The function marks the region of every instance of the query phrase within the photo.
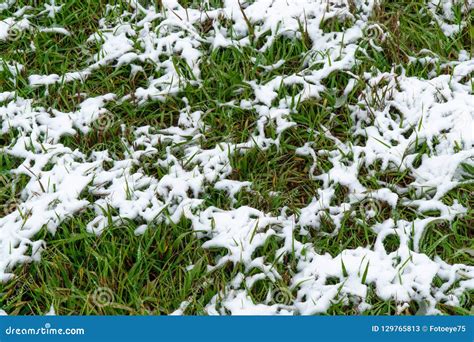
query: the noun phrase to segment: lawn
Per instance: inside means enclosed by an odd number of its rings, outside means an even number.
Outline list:
[[[468,1],[435,0],[385,1],[260,0],[56,1],[5,1],[0,6],[0,309],[10,315],[92,315],[236,314],[353,315],[474,314],[474,150],[473,146],[474,90],[474,6]]]

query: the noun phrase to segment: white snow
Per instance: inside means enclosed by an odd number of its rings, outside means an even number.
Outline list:
[[[368,286],[372,284],[379,299],[396,301],[401,311],[409,301],[417,301],[423,314],[436,314],[438,302],[457,305],[464,291],[474,289],[474,266],[449,265],[437,257],[432,259],[419,251],[419,244],[427,225],[440,220],[451,222],[469,210],[456,202],[448,206],[441,198],[463,182],[460,171],[461,162],[472,164],[474,101],[469,77],[474,70],[474,61],[465,51],[429,79],[406,76],[402,66],[387,72],[376,71],[361,78],[350,72],[358,61],[355,53],[364,49],[365,33],[375,28],[367,22],[376,1],[355,1],[357,13],[352,13],[347,1],[279,0],[257,0],[240,8],[237,0],[225,0],[222,8],[183,8],[176,0],[163,0],[164,9],[161,13],[131,1],[136,13],[124,12],[113,22],[100,21],[100,31],[92,35],[87,42],[100,44],[101,48],[83,70],[72,70],[64,74],[37,75],[26,72],[31,86],[38,88],[62,82],[87,82],[87,78],[101,67],[131,65],[131,76],[146,74],[144,66],[154,65],[154,72],[146,76],[147,84],[121,100],[113,94],[91,97],[86,94],[76,111],[66,112],[39,106],[36,98],[21,98],[13,90],[0,92],[0,133],[5,136],[14,131],[17,137],[0,150],[23,161],[12,173],[29,177],[16,209],[0,218],[0,282],[12,280],[17,265],[39,259],[47,243],[35,237],[43,228],[54,234],[62,222],[84,210],[93,210],[96,216],[87,225],[87,232],[99,234],[108,227],[107,208],[117,209],[112,221],[126,218],[137,222],[136,234],[141,236],[150,225],[178,222],[184,217],[189,220],[204,248],[222,248],[228,252],[209,266],[210,270],[229,264],[243,264],[245,270],[210,301],[206,308],[208,314],[306,314],[325,313],[337,300],[364,311],[371,306],[366,302]],[[123,159],[117,159],[106,150],[89,153],[68,148],[61,143],[61,137],[97,130],[96,124],[114,116],[106,109],[107,103],[136,99],[137,106],[152,100],[166,101],[169,96],[178,96],[186,83],[199,87],[202,81],[200,66],[203,57],[213,49],[250,46],[251,39],[267,34],[261,52],[269,48],[278,36],[301,40],[300,22],[305,22],[312,45],[303,71],[293,74],[281,74],[265,81],[245,80],[252,90],[252,96],[233,105],[256,113],[255,130],[248,141],[239,144],[224,140],[207,149],[199,144],[207,131],[201,111],[194,111],[185,97],[176,125],[159,130],[149,126],[131,127],[135,141],[122,140],[126,149]],[[343,104],[358,82],[365,84],[356,104],[348,104],[354,124],[352,136],[361,138],[357,144],[342,140],[326,129],[325,136],[335,147],[326,150],[316,149],[314,142],[306,142],[295,151],[312,165],[307,176],[322,183],[309,204],[299,209],[299,215],[287,214],[284,207],[278,216],[245,206],[238,206],[235,197],[242,189],[252,190],[252,182],[231,180],[230,156],[240,156],[253,147],[268,150],[271,145],[280,146],[280,135],[295,124],[290,117],[296,110],[290,97],[278,98],[280,86],[301,85],[298,100],[319,100],[326,89],[323,81],[336,70],[351,77],[338,103]],[[414,208],[420,212],[439,210],[439,215],[408,220],[390,218],[369,225],[378,238],[373,246],[360,246],[333,256],[302,240],[311,231],[321,234],[322,219],[331,221],[335,229],[329,236],[335,239],[345,214],[364,221],[374,217],[374,208],[364,208],[368,200],[394,208],[398,206]],[[278,281],[282,277],[267,257],[254,254],[272,236],[281,244],[274,257],[280,264],[286,255],[296,258],[296,270],[284,265],[292,274],[289,286],[294,293],[284,304],[275,302],[271,290],[263,303],[254,303],[247,292],[258,281]],[[383,170],[406,170],[412,179],[406,186],[392,187],[380,180],[377,189],[366,188],[361,181],[361,168],[376,166]],[[451,1],[443,1],[441,14],[436,9],[437,1],[427,1],[428,7],[446,35],[454,35]],[[26,9],[0,22],[0,40],[8,39],[13,27],[29,31],[28,16],[31,9]],[[230,210],[204,205],[204,195],[212,189],[227,192],[233,206]],[[331,18],[350,21],[350,27],[341,32],[322,32],[321,23]],[[142,168],[145,156],[169,172],[162,179],[147,175]],[[193,80],[188,79],[174,67],[173,58],[180,58],[189,66]],[[386,252],[383,242],[388,235],[397,235],[400,242],[396,251]],[[44,8],[43,13],[53,17],[61,8],[52,0]],[[6,66],[14,79],[22,67],[15,61],[6,61]],[[276,73],[285,62],[281,60],[261,68],[266,72]],[[416,144],[426,143],[429,152],[417,161]],[[317,158],[326,158],[333,166],[326,172],[317,167]],[[213,29],[207,33],[200,32],[199,23],[213,20]],[[348,189],[348,195],[342,200],[334,194],[338,185]],[[271,125],[276,127],[276,138],[267,137],[265,129]],[[40,28],[44,32],[71,33],[61,28]],[[174,314],[183,314],[189,303],[184,301]],[[11,8],[13,2],[0,5],[0,13]],[[416,199],[405,196],[410,189],[416,193]],[[251,38],[247,20],[255,26]],[[368,46],[376,51],[380,49],[372,40]],[[95,200],[85,199],[84,193],[92,194]],[[443,282],[439,287],[433,283],[435,277]],[[118,7],[109,6],[109,11],[120,11]],[[232,29],[223,23],[230,18]]]

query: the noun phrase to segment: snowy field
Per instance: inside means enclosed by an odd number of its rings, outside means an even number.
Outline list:
[[[417,314],[471,314],[474,302],[473,127],[474,111],[473,2],[461,0],[391,1],[361,0],[262,0],[58,1],[2,1],[0,5],[0,307],[5,314],[206,314],[210,315]]]

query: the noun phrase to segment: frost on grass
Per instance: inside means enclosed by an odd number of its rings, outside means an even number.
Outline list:
[[[12,172],[17,177],[24,175],[29,179],[17,204],[0,219],[0,281],[7,282],[13,278],[15,266],[39,259],[47,242],[37,239],[37,233],[46,228],[53,235],[62,222],[81,211],[92,210],[96,216],[86,225],[89,233],[100,234],[113,221],[128,219],[138,222],[137,235],[156,225],[189,220],[204,248],[219,248],[227,251],[208,266],[209,270],[228,265],[243,265],[243,271],[208,303],[207,314],[307,314],[324,313],[335,303],[343,303],[364,311],[370,307],[366,300],[371,287],[379,299],[396,301],[401,310],[406,303],[417,302],[420,313],[436,314],[438,302],[456,306],[465,291],[474,289],[474,267],[460,264],[449,265],[438,257],[433,259],[420,252],[419,245],[427,226],[440,221],[449,223],[469,210],[455,201],[448,205],[442,197],[464,182],[462,164],[471,164],[474,153],[472,137],[474,99],[470,79],[474,70],[474,60],[464,51],[454,60],[444,64],[427,79],[407,76],[402,65],[386,73],[375,69],[358,75],[353,71],[362,62],[358,58],[384,50],[377,44],[386,35],[378,25],[369,23],[375,1],[321,1],[303,0],[245,1],[227,0],[218,9],[205,2],[199,7],[184,8],[175,0],[163,0],[163,8],[145,7],[133,1],[124,6],[107,5],[108,16],[99,21],[100,28],[85,44],[99,44],[99,51],[92,54],[87,67],[62,74],[39,75],[30,73],[14,60],[2,60],[0,71],[15,86],[0,93],[1,133],[7,142],[1,151],[22,161]],[[325,80],[335,73],[342,73],[349,79],[338,100],[338,106],[348,105],[353,125],[350,131],[356,139],[351,142],[337,136],[321,122],[321,130],[315,133],[330,141],[332,148],[318,149],[313,140],[303,144],[295,151],[312,165],[308,177],[320,185],[309,204],[294,214],[282,207],[277,215],[246,206],[239,206],[234,196],[243,189],[253,190],[251,182],[231,180],[231,157],[239,158],[254,147],[265,151],[280,144],[281,135],[296,124],[291,117],[305,100],[319,100],[326,89]],[[236,143],[224,139],[212,146],[203,147],[209,127],[203,121],[204,112],[195,109],[183,90],[185,86],[202,87],[201,62],[213,49],[258,49],[258,54],[267,51],[280,37],[305,41],[310,51],[304,56],[304,68],[296,73],[278,72],[285,62],[281,60],[261,68],[273,75],[270,79],[246,79],[252,95],[220,104],[225,107],[237,107],[256,114],[255,128],[247,142]],[[63,146],[63,138],[104,128],[100,123],[114,115],[106,108],[108,103],[142,105],[152,101],[166,102],[170,95],[179,98],[182,104],[175,124],[162,129],[150,126],[121,128],[133,133],[133,142],[123,137],[124,154],[121,160],[105,150],[86,152]],[[50,85],[86,81],[96,71],[106,66],[120,67],[129,64],[132,76],[145,74],[147,83],[124,97],[109,93],[98,96],[80,95],[84,98],[75,111],[67,112],[38,105],[41,97],[47,98]],[[348,216],[358,223],[366,223],[377,236],[374,245],[347,249],[335,256],[318,249],[304,239],[309,233],[336,239],[343,219]],[[30,21],[33,14],[52,16],[62,8],[52,2],[41,8],[13,8],[13,1],[0,6],[0,12],[14,13],[0,22],[0,39],[8,40],[14,29],[36,34]],[[285,303],[275,301],[274,288],[261,303],[251,299],[250,292],[257,281],[277,282],[282,280],[281,270],[291,274]],[[427,7],[447,35],[451,35],[464,24],[453,27],[452,1],[427,1]],[[392,217],[374,222],[375,211],[366,204],[374,201],[390,208],[411,208],[421,214],[411,220]],[[395,186],[378,178],[376,187],[364,186],[362,169],[372,175],[376,172],[393,171],[406,173],[406,182]],[[225,191],[231,199],[231,210],[205,206],[204,196],[212,189]],[[22,83],[16,81],[22,69],[39,97],[23,98],[18,94]],[[280,244],[275,255],[257,256],[257,250],[273,237]],[[145,172],[145,160],[167,172],[159,179]],[[400,244],[392,251],[385,250],[384,239],[396,235]],[[334,20],[345,24],[335,32],[324,30],[323,25]],[[280,88],[298,86],[296,96],[280,96]],[[331,166],[326,171],[317,166],[320,159],[328,160]],[[331,221],[332,232],[321,232],[323,222]],[[59,28],[40,28],[45,32],[70,33]],[[183,74],[175,59],[186,64],[188,72]],[[347,189],[347,196],[337,196],[338,186]],[[175,313],[184,313],[188,305],[185,301]],[[347,104],[349,94],[355,93],[357,100]],[[267,129],[275,126],[276,136],[269,136]]]

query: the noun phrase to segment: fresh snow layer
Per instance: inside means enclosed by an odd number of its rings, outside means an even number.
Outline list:
[[[371,307],[366,301],[369,285],[380,299],[396,301],[401,311],[411,300],[417,302],[422,314],[437,314],[436,303],[458,305],[463,292],[474,289],[474,267],[460,264],[450,265],[437,257],[432,259],[418,250],[427,225],[442,221],[448,223],[469,210],[456,202],[446,205],[441,198],[464,181],[460,163],[472,164],[474,100],[470,79],[474,70],[474,60],[465,52],[426,79],[407,76],[400,65],[389,72],[374,71],[358,77],[350,71],[358,64],[357,54],[368,54],[362,45],[381,51],[370,31],[384,31],[368,20],[376,4],[374,0],[355,0],[355,10],[344,0],[323,1],[307,0],[270,0],[242,1],[224,0],[222,8],[213,8],[204,0],[200,8],[183,8],[176,0],[162,0],[164,10],[159,12],[131,1],[132,12],[119,12],[121,7],[108,5],[108,11],[119,18],[113,21],[101,19],[99,32],[90,36],[88,43],[100,43],[101,50],[91,57],[87,67],[60,75],[28,75],[29,84],[45,91],[52,83],[87,82],[88,77],[103,66],[131,65],[131,74],[145,73],[143,65],[154,66],[153,75],[147,75],[148,84],[123,98],[110,94],[85,98],[75,111],[67,113],[39,106],[37,98],[22,98],[13,90],[0,92],[0,134],[6,136],[15,131],[16,137],[1,151],[21,160],[21,164],[11,172],[16,176],[24,175],[30,178],[15,209],[0,219],[0,281],[6,282],[14,278],[14,266],[39,259],[47,243],[36,236],[44,228],[53,234],[65,220],[86,209],[93,210],[96,216],[86,226],[90,233],[99,234],[108,227],[107,207],[115,209],[114,222],[125,218],[137,222],[137,236],[154,225],[189,220],[204,248],[223,248],[228,252],[209,266],[210,270],[229,264],[244,264],[244,270],[210,301],[206,308],[207,314],[277,314],[306,315],[326,312],[333,303],[342,301],[363,311]],[[344,141],[327,131],[323,135],[333,143],[333,149],[319,150],[311,141],[304,144],[295,151],[313,165],[307,177],[321,184],[310,203],[295,215],[282,208],[279,216],[236,204],[235,195],[242,190],[253,191],[251,182],[228,179],[232,172],[230,157],[244,154],[254,146],[264,150],[278,145],[282,132],[297,124],[290,117],[296,110],[291,97],[278,98],[277,90],[282,86],[300,85],[299,100],[318,99],[326,87],[323,81],[333,72],[347,73],[350,79],[339,102],[344,103],[356,84],[366,84],[357,103],[349,104],[357,144]],[[306,69],[296,74],[279,74],[266,82],[246,80],[253,92],[249,98],[224,104],[257,114],[255,130],[247,143],[223,141],[210,148],[202,148],[200,142],[207,130],[201,111],[194,111],[182,92],[184,84],[201,85],[200,62],[213,49],[249,46],[252,38],[265,37],[260,51],[268,49],[278,36],[301,40],[300,23],[306,27],[312,46],[305,58]],[[177,124],[161,130],[148,126],[131,127],[135,139],[132,144],[124,138],[125,154],[120,161],[106,150],[87,153],[66,147],[61,142],[63,137],[88,132],[112,114],[105,108],[109,102],[133,101],[138,106],[152,100],[165,101],[168,96],[179,96],[183,101]],[[411,221],[392,218],[370,224],[377,237],[375,245],[345,250],[340,255],[330,255],[301,240],[308,233],[327,234],[320,231],[322,220],[333,222],[334,230],[330,235],[335,239],[343,217],[349,213],[355,220],[368,222],[375,216],[374,210],[357,210],[366,203],[383,203],[389,207],[409,207],[424,215]],[[270,290],[265,301],[255,304],[248,293],[257,281],[282,281],[281,266],[291,274],[285,303],[276,302],[274,290]],[[405,187],[390,187],[380,179],[378,189],[367,188],[360,181],[362,167],[372,173],[374,169],[406,171],[410,177]],[[15,15],[0,21],[0,40],[8,40],[13,31],[27,31],[32,35],[38,30],[29,21],[33,8],[16,9]],[[461,27],[453,25],[453,1],[429,0],[426,6],[447,35],[453,35]],[[203,197],[212,189],[226,192],[234,206],[231,210],[204,206]],[[272,259],[279,263],[278,268],[265,256],[256,256],[256,251],[271,237],[278,239],[280,247]],[[142,168],[144,158],[169,171],[162,179],[147,175]],[[342,32],[323,32],[320,25],[329,18],[350,23]],[[0,68],[7,69],[14,81],[23,67],[15,61],[2,61]],[[192,72],[193,80],[186,79],[175,67],[175,57],[183,59]],[[390,235],[398,236],[400,243],[395,251],[386,251],[383,242]],[[39,14],[53,17],[62,8],[51,1]],[[426,142],[429,151],[419,160],[415,142]],[[332,166],[327,173],[317,167],[318,158],[326,158]],[[262,67],[265,72],[276,71],[286,62],[282,60]],[[337,186],[348,188],[348,195],[342,200],[335,195]],[[267,137],[265,130],[270,124],[276,127],[276,138]],[[50,27],[39,31],[71,34],[63,28]],[[201,31],[200,24],[211,19],[212,29],[206,33]],[[13,9],[14,1],[0,4],[0,12]],[[296,259],[296,267],[284,264],[286,254]],[[183,302],[174,314],[184,314],[189,303]],[[424,63],[431,60],[412,57],[411,62]],[[249,33],[248,22],[255,28]],[[439,215],[429,216],[434,209]]]

